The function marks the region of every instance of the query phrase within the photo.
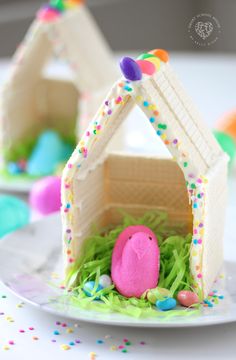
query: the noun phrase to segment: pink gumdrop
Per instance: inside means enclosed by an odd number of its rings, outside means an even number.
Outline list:
[[[141,69],[142,73],[149,75],[151,75],[155,73],[156,69],[155,65],[153,63],[146,60],[136,60],[136,62],[139,66]]]
[[[57,176],[49,176],[36,181],[31,190],[30,195],[29,202],[33,209],[44,215],[59,211],[61,206],[61,178]]]
[[[59,17],[60,16],[60,12],[55,9],[48,7],[50,6],[45,6],[38,11],[37,15],[37,19],[45,22],[49,22],[53,21]]]
[[[160,260],[160,252],[155,234],[147,227],[142,225],[135,226],[128,226],[119,236],[114,247],[112,257],[111,274],[113,282],[120,293],[127,297],[139,297],[147,290],[157,286],[159,276]]]
[[[180,290],[177,296],[177,299],[179,303],[183,306],[187,307],[191,307],[192,305],[197,304],[199,303],[199,299],[197,294],[191,291],[186,290],[182,290],[181,292]]]

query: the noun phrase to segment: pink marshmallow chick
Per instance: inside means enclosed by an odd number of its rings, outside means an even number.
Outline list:
[[[145,291],[156,287],[158,283],[160,263],[160,253],[156,236],[148,227],[141,225],[127,227],[119,236],[116,241],[112,254],[111,275],[113,282],[121,295],[128,297],[135,297],[139,298]]]

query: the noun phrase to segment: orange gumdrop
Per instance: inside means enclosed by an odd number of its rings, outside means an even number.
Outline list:
[[[160,59],[160,60],[164,62],[168,62],[169,60],[169,55],[167,51],[162,49],[156,49],[149,51],[149,53],[154,55]]]
[[[218,129],[229,135],[234,138],[235,141],[236,139],[236,110],[233,110],[233,111],[229,113],[222,117],[217,126],[217,130]]]

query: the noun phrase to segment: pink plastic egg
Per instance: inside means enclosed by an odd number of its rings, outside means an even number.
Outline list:
[[[57,176],[48,176],[37,181],[33,186],[30,193],[30,197],[29,201],[32,208],[41,214],[44,215],[59,211],[61,206],[61,178]]]
[[[182,290],[181,292],[180,290],[177,296],[177,299],[179,303],[183,306],[188,307],[190,307],[194,304],[198,304],[199,303],[199,299],[197,294],[191,291],[186,290]]]
[[[155,65],[151,62],[147,60],[136,60],[136,62],[139,66],[141,69],[142,73],[149,75],[151,75],[155,73],[156,69]]]

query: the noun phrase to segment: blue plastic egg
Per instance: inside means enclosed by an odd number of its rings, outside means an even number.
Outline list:
[[[173,298],[167,297],[167,298],[163,300],[159,300],[156,302],[156,306],[159,310],[166,311],[171,310],[175,308],[177,303],[175,299]]]
[[[29,208],[26,203],[17,198],[13,196],[5,195],[1,195],[0,198],[0,238],[9,233],[15,230],[28,224],[30,219],[30,212]]]
[[[83,290],[86,295],[86,296],[90,297],[95,296],[92,293],[93,289],[94,291],[95,285],[95,281],[89,281],[84,284]],[[96,289],[96,293],[97,292],[103,289],[103,288],[99,283]],[[99,300],[99,297],[94,298],[97,300]]]

